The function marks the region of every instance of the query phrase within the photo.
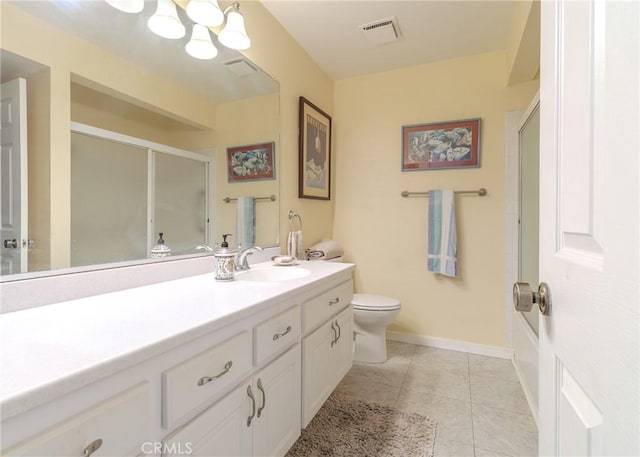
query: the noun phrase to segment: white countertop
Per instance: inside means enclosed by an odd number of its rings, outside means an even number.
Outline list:
[[[300,262],[298,268],[310,269],[310,274],[304,278],[273,282],[259,282],[247,281],[217,282],[211,273],[4,314],[0,315],[1,358],[0,363],[0,406],[4,420],[18,414],[199,337],[220,326],[265,309],[276,301],[301,292],[301,288],[342,272],[348,272],[355,267],[352,263]],[[267,267],[271,262],[252,266],[257,269]]]

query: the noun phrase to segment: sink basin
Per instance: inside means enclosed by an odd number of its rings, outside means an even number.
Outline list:
[[[309,275],[310,271],[304,268],[294,267],[273,266],[273,267],[258,268],[236,273],[236,279],[238,280],[267,282],[278,281],[284,281],[302,278]]]

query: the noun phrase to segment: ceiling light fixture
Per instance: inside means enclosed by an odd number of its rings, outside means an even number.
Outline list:
[[[217,0],[190,0],[186,7],[186,12],[190,19],[199,24],[210,27],[215,27],[220,25],[225,21],[225,16],[218,4]]]
[[[250,46],[251,42],[246,32],[243,15],[239,12],[239,3],[237,1],[225,9],[226,22],[225,26],[218,36],[218,40],[226,47],[237,50],[247,50]]]
[[[185,36],[186,30],[184,26],[181,22],[177,14],[175,3],[171,0],[158,0],[157,9],[153,16],[150,17],[147,23],[150,30],[157,35],[169,39],[179,39]]]
[[[192,34],[190,41],[186,44],[185,49],[188,54],[195,58],[203,60],[209,60],[215,58],[219,52],[212,42],[208,29],[204,25],[198,24],[194,24]]]
[[[208,28],[225,24],[218,36],[218,41],[226,47],[236,50],[245,50],[250,47],[251,41],[245,29],[244,18],[239,10],[240,6],[238,2],[234,2],[222,11],[219,6],[217,0],[189,0],[185,9],[189,18],[195,22],[190,40],[185,47],[186,51],[192,56],[199,59],[213,59],[219,52],[211,40]],[[150,30],[159,36],[170,39],[179,39],[184,37],[186,33],[185,27],[178,17],[175,0],[157,0],[157,8],[155,13],[148,19],[147,24]],[[142,11],[144,4],[144,0],[105,0],[108,4],[121,11],[135,13]]]

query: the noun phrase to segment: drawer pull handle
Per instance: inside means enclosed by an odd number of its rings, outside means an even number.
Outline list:
[[[333,321],[331,324],[331,329],[333,330],[334,334],[334,338],[331,342],[331,347],[332,347],[336,344],[338,337],[337,331],[335,327]]]
[[[338,333],[336,340],[336,344],[341,337],[341,329],[339,325],[337,319],[335,323]]]
[[[88,457],[90,456],[101,447],[103,442],[102,439],[96,439],[86,447],[83,451],[83,457]]]
[[[292,331],[292,327],[291,326],[287,326],[287,327],[283,333],[277,333],[273,335],[273,341],[275,341]]]
[[[329,301],[329,306],[331,306],[340,302],[340,298],[338,297],[337,297],[334,299]]]
[[[252,392],[250,384],[247,388],[247,395],[251,398],[252,402],[252,412],[250,416],[248,417],[247,422],[247,427],[250,427],[252,421],[255,416],[256,412],[256,405],[255,398]]]
[[[261,378],[259,378],[257,382],[257,386],[260,391],[262,394],[262,404],[258,409],[257,413],[257,417],[260,418],[261,414],[265,407],[266,403],[266,394],[262,385]]]
[[[198,386],[202,386],[214,380],[219,378],[229,372],[233,364],[232,361],[228,361],[225,365],[223,371],[216,375],[212,377],[204,377],[200,378],[198,382]]]

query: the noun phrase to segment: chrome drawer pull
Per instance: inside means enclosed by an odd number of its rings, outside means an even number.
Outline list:
[[[252,412],[250,416],[248,417],[247,422],[247,427],[250,427],[251,425],[252,420],[255,416],[256,412],[256,405],[255,398],[252,392],[250,384],[247,388],[247,395],[251,398],[252,402]]]
[[[331,324],[331,328],[334,332],[334,338],[331,342],[331,347],[332,347],[336,344],[338,337],[337,331],[335,327],[333,321]]]
[[[88,457],[90,456],[101,447],[103,442],[102,439],[96,439],[86,447],[83,451],[83,457]]]
[[[337,297],[334,299],[329,301],[329,306],[331,306],[340,302],[340,298],[338,297]]]
[[[273,335],[273,341],[275,341],[280,338],[292,331],[292,327],[291,326],[287,326],[286,330],[282,333],[277,333]]]
[[[263,387],[261,382],[261,378],[259,378],[257,382],[257,386],[260,391],[262,394],[263,399],[262,404],[258,409],[257,413],[257,417],[260,418],[261,414],[265,407],[266,403],[266,394]]]
[[[200,378],[198,382],[198,386],[202,386],[214,380],[219,378],[229,372],[233,364],[232,361],[228,361],[225,365],[223,371],[216,375],[212,377],[204,377]]]

